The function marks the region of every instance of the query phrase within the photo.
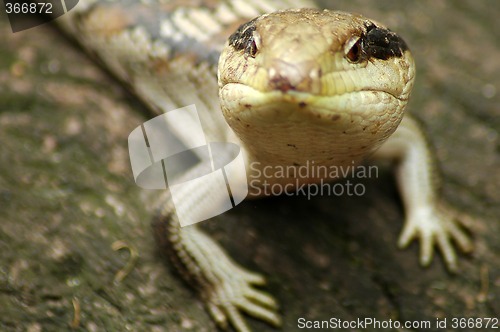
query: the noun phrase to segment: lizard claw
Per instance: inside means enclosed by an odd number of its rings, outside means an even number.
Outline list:
[[[244,270],[231,262],[225,262],[224,267],[217,277],[218,281],[213,286],[209,292],[205,293],[208,310],[211,315],[220,327],[227,328],[229,322],[239,332],[249,332],[250,330],[243,317],[240,311],[267,322],[277,327],[281,326],[281,320],[277,312],[278,306],[275,300],[271,296],[264,292],[255,289],[253,285],[261,285],[265,284],[265,280],[261,275]]]
[[[442,254],[448,269],[452,272],[457,272],[457,257],[452,242],[453,240],[463,252],[469,252],[473,250],[473,245],[469,237],[459,225],[460,215],[444,205],[433,206],[420,207],[414,211],[409,217],[405,223],[404,227],[398,242],[398,246],[402,248],[406,247],[414,238],[419,238],[421,242],[420,253],[420,264],[427,267],[433,259],[433,247],[436,246]]]
[[[247,314],[277,327],[281,326],[281,319],[277,312],[278,306],[274,298],[254,286],[265,285],[265,279],[262,275],[244,269],[231,260],[213,240],[195,228],[185,229],[183,233],[190,236],[190,254],[194,257],[199,257],[198,261],[202,263],[198,272],[203,275],[201,286],[201,294],[211,316],[221,328],[226,329],[230,323],[237,332],[251,332],[241,312],[245,312]]]

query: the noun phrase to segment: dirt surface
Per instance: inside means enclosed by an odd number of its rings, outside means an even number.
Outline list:
[[[444,180],[443,195],[451,204],[475,217],[469,225],[476,246],[473,255],[460,257],[460,272],[453,276],[446,271],[439,254],[427,270],[418,266],[418,245],[414,242],[407,250],[397,250],[396,244],[404,216],[390,169],[381,164],[378,179],[357,180],[367,188],[363,197],[277,198],[247,202],[205,225],[239,263],[268,275],[267,290],[279,300],[284,320],[283,331],[299,331],[298,319],[317,320],[371,318],[380,320],[429,321],[436,332],[436,318],[447,319],[447,330],[452,330],[452,318],[500,317],[500,81],[498,1],[337,1],[335,9],[358,12],[382,22],[402,35],[413,52],[418,66],[416,83],[409,110],[423,122],[436,149]],[[127,148],[127,134],[149,117],[142,106],[75,46],[48,25],[13,34],[3,14],[0,23],[0,331],[212,331],[216,330],[195,294],[157,254],[150,227],[151,210],[145,203],[148,195],[133,184]],[[120,283],[114,280],[130,259],[132,249],[139,255],[130,273]],[[276,331],[261,322],[248,319],[256,331]],[[114,251],[111,244],[120,240],[128,248]]]

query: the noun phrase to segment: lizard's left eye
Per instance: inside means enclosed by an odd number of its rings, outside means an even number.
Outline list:
[[[358,36],[353,36],[348,40],[344,46],[344,50],[345,56],[350,62],[355,63],[359,62],[361,60],[362,56],[362,40],[363,39]]]

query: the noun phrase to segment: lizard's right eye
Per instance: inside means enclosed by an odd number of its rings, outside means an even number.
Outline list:
[[[256,41],[254,36],[253,36],[247,41],[245,49],[245,54],[246,54],[252,57],[255,57],[256,54],[258,49]]]
[[[256,19],[254,19],[240,26],[229,38],[229,44],[237,50],[243,50],[247,56],[255,57],[260,43],[260,38],[256,30],[255,23]]]

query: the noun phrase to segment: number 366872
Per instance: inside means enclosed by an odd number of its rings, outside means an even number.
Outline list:
[[[40,3],[30,2],[25,2],[21,3],[17,2],[14,3],[10,2],[5,2],[6,14],[52,14],[52,3],[46,3],[38,2]]]

